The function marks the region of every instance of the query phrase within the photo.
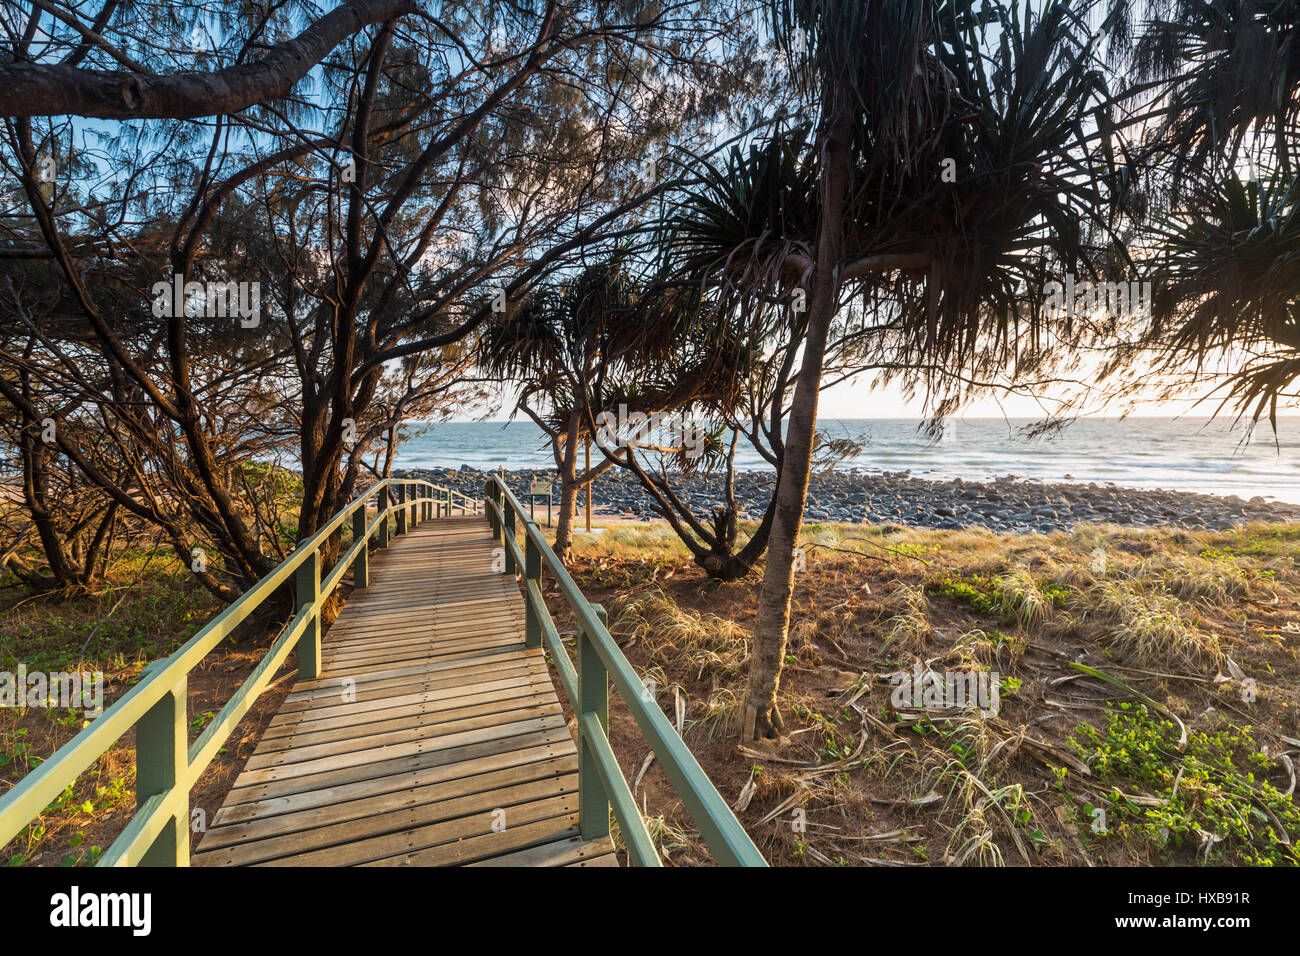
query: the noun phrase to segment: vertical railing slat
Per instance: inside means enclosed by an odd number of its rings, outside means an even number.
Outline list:
[[[524,588],[526,595],[530,591],[529,582],[535,582],[538,586],[538,593],[541,593],[541,578],[542,562],[541,555],[531,536],[525,536],[525,577]],[[532,600],[525,600],[525,647],[530,648],[540,647],[542,639],[542,627],[540,618]]]
[[[298,642],[297,651],[299,680],[313,680],[321,674],[321,632],[319,606],[320,602],[320,554],[314,549],[310,556],[300,565],[295,573],[295,593],[297,609],[300,614],[305,609],[311,609],[312,617]]]
[[[579,825],[582,838],[589,841],[606,837],[609,833],[609,798],[596,766],[596,760],[585,734],[580,732],[579,763]],[[581,713],[595,715],[603,729],[608,733],[608,681],[606,669],[584,628],[579,627],[577,659],[579,707]],[[592,605],[603,624],[608,619],[602,605]]]
[[[145,713],[136,726],[137,776],[137,805],[176,786],[177,782],[184,779],[188,758],[187,678],[183,678]],[[140,860],[142,866],[189,866],[188,800],[187,798]]]
[[[505,523],[504,534],[513,540],[517,540],[515,527],[516,515],[508,500],[503,509]],[[508,545],[505,549],[505,573],[511,575],[516,574],[516,564],[513,551]]]
[[[365,542],[367,526],[367,508],[364,503],[354,512],[352,526],[354,542],[362,542],[357,554],[353,562],[353,586],[357,589],[363,589],[368,587],[368,541]]]

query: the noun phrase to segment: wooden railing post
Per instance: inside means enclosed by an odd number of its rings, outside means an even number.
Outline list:
[[[426,520],[431,519],[435,517],[432,510],[432,489],[425,487],[421,487],[421,493],[422,501],[421,505],[422,509],[422,517]]]
[[[363,589],[368,587],[368,541],[365,541],[367,525],[367,508],[365,502],[353,514],[352,530],[354,543],[363,541],[353,562],[353,585],[355,589]]]
[[[320,601],[320,559],[318,551],[313,550],[306,560],[297,569],[295,579],[295,594],[297,610],[301,613],[305,609],[311,609],[312,615],[310,622],[299,639],[297,647],[298,667],[298,679],[311,680],[319,676],[321,668],[321,631],[319,607]]]
[[[188,756],[187,679],[183,676],[174,687],[169,691],[141,717],[136,726],[137,776],[137,805],[172,788],[184,778]],[[189,866],[189,806],[187,797],[139,861],[142,866]]]
[[[422,506],[422,487],[414,483],[411,487],[411,513],[409,525],[412,529],[418,528],[422,518],[421,510]]]
[[[525,533],[525,575],[524,588],[526,592],[530,589],[529,582],[536,582],[540,593],[542,564],[540,551],[535,544],[532,535]],[[525,648],[541,647],[542,627],[540,619],[531,600],[525,600],[526,615]]]
[[[396,529],[396,535],[400,536],[406,533],[407,529],[406,502],[406,485],[402,482],[394,486],[397,524]]]
[[[489,506],[489,502],[496,502],[498,497],[495,483],[490,479],[485,483],[484,494],[484,509],[489,525],[494,540],[500,540],[500,531],[497,518],[493,508]]]
[[[390,499],[390,489],[386,484],[379,492],[378,511],[383,517],[378,529],[379,548],[388,548],[390,536],[390,524],[388,514]]]
[[[513,509],[507,500],[503,507],[505,522],[504,534],[512,540],[516,540],[516,517]],[[511,575],[516,574],[516,565],[513,549],[506,545],[505,550],[505,573]]]
[[[597,762],[585,733],[580,731],[579,760],[579,825],[583,840],[596,840],[609,835],[609,798],[598,771]],[[579,626],[577,663],[579,708],[580,715],[594,714],[603,729],[608,733],[608,683],[606,669],[597,652],[590,635]],[[608,620],[602,605],[592,604],[593,609],[603,625]]]

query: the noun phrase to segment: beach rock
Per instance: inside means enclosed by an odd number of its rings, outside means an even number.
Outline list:
[[[889,527],[907,526],[952,529],[978,527],[1022,533],[1067,530],[1079,524],[1104,523],[1142,527],[1168,526],[1226,531],[1245,521],[1277,522],[1300,519],[1300,506],[1253,497],[1249,503],[1236,496],[1221,497],[1156,489],[1122,489],[1112,483],[1054,484],[1002,476],[989,481],[951,480],[932,481],[897,473],[870,473],[856,469],[815,476],[810,483],[806,511],[807,521],[871,523]],[[647,520],[660,514],[658,506],[629,473],[615,469],[595,482],[593,510],[606,515],[623,515]],[[757,521],[767,509],[775,477],[769,472],[741,472],[736,475],[735,490],[738,513]],[[723,500],[721,476],[698,476],[674,481],[674,491],[702,517],[707,518]],[[477,499],[482,497],[484,473],[466,465],[453,469],[423,469],[393,472],[396,477],[418,477],[448,486]],[[554,468],[506,472],[507,482],[522,502],[532,479],[556,479]],[[552,500],[558,505],[560,483],[556,482]]]

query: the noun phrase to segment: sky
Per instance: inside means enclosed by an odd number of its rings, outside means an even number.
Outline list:
[[[822,393],[818,413],[819,419],[922,419],[926,417],[923,400],[919,397],[908,400],[896,386],[871,388],[870,378],[863,377],[830,387]],[[1017,395],[971,402],[958,416],[964,418],[1004,418],[1037,419],[1046,417],[1051,403],[1037,401],[1030,397]],[[1129,415],[1139,417],[1175,417],[1186,414],[1209,418],[1214,408],[1214,403],[1204,403],[1194,408],[1192,402],[1149,402],[1137,404]],[[506,421],[510,416],[511,403],[485,403],[452,419],[458,421],[482,420],[484,413],[490,421]],[[1121,409],[1115,408],[1107,413],[1118,417]],[[1291,408],[1288,413],[1294,415],[1297,411]]]

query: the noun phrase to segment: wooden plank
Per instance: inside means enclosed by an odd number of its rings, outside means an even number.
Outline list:
[[[391,706],[396,702],[434,701],[463,696],[480,691],[509,685],[510,681],[545,682],[546,675],[544,663],[516,659],[501,666],[484,667],[481,673],[468,668],[430,678],[422,678],[418,675],[391,677],[368,683],[342,684],[307,701],[292,702],[292,709],[285,712],[275,723],[277,727],[328,716],[331,709],[350,708],[355,712],[372,709],[377,705]]]
[[[360,632],[361,636],[346,639],[326,640],[323,646],[330,653],[339,656],[361,650],[374,651],[428,639],[451,640],[463,636],[449,628],[433,625],[422,625],[407,632],[395,631],[378,631]],[[470,636],[475,633],[488,634],[500,631],[508,632],[517,631],[517,620],[513,620],[488,626],[480,621],[474,629],[469,630]]]
[[[539,844],[568,838],[578,834],[578,817],[576,811],[518,826],[512,826],[499,833],[485,833],[475,836],[465,836],[454,842],[445,842],[428,847],[413,849],[401,854],[360,864],[367,866],[439,866],[462,865]]]
[[[370,677],[374,679],[385,679],[396,674],[401,675],[407,668],[425,666],[424,662],[413,663],[409,661],[383,662],[383,661],[358,665],[350,665],[338,669],[354,678],[359,683],[363,677]],[[467,660],[478,657],[499,656],[503,651],[512,651],[509,645],[486,645],[480,648],[464,650],[453,655],[430,654],[429,661],[434,662],[453,660]]]
[[[574,750],[571,736],[567,728],[537,731],[515,737],[500,737],[458,747],[430,751],[369,764],[336,769],[312,775],[294,777],[267,783],[235,787],[230,792],[226,803],[256,801],[314,790],[333,789],[345,784],[377,779],[392,775],[459,762],[467,759],[547,744],[564,742]]]
[[[506,829],[497,832],[492,829],[500,817],[487,810],[468,816],[310,851],[272,861],[272,865],[323,866],[380,865],[451,865],[573,835],[568,829],[577,825],[575,793],[505,808]]]
[[[426,675],[433,679],[445,674],[451,675],[473,668],[485,673],[498,663],[512,667],[529,662],[545,663],[540,649],[526,649],[521,653],[510,651],[495,652],[491,654],[473,655],[473,659],[439,661],[393,668],[389,673],[376,673],[364,675],[355,679],[355,684],[359,688],[381,681],[399,677],[417,677]],[[316,695],[315,691],[322,690],[327,694],[335,693],[345,677],[352,677],[351,673],[336,672],[325,678],[312,681],[305,687],[295,689],[288,696],[286,703],[299,701]]]
[[[580,837],[573,837],[568,839],[539,845],[523,850],[497,856],[468,864],[472,866],[547,867],[578,865],[605,858],[612,860],[612,864],[595,864],[600,865],[618,865],[613,843],[608,837],[586,842]]]
[[[363,724],[399,717],[430,713],[467,706],[469,701],[478,700],[490,701],[530,693],[546,693],[549,689],[540,673],[521,671],[505,679],[469,686],[470,690],[454,696],[444,695],[432,700],[419,699],[427,695],[415,695],[416,701],[402,702],[403,698],[376,698],[367,709],[332,715],[306,711],[299,715],[304,719],[271,727],[274,735],[263,737],[263,741],[274,741],[300,734],[353,726],[361,728]]]
[[[458,667],[432,672],[423,669],[398,668],[347,683],[344,678],[352,678],[352,673],[343,674],[329,686],[314,688],[306,696],[285,702],[284,715],[311,711],[338,701],[344,689],[350,689],[358,702],[391,696],[395,693],[419,693],[448,691],[454,688],[506,679],[519,674],[535,672],[545,664],[540,661],[532,661],[515,656],[503,659],[496,655],[482,655],[482,665],[474,668],[472,659],[458,660]]]
[[[464,635],[428,635],[376,648],[328,654],[323,656],[338,668],[367,668],[376,663],[390,664],[402,661],[456,657],[467,651],[479,651],[486,647],[514,647],[521,644],[517,629],[479,629]]]
[[[351,720],[362,723],[386,718],[388,712],[410,707],[423,708],[429,712],[446,707],[464,706],[468,701],[484,695],[520,688],[546,689],[547,675],[531,668],[521,668],[487,676],[497,678],[479,683],[465,683],[428,691],[407,687],[392,688],[387,694],[380,692],[366,698],[346,703],[327,704],[323,702],[316,708],[297,712],[270,728],[273,737],[284,736],[305,731],[341,726],[340,721]]]
[[[506,829],[493,832],[494,814],[484,813],[378,838],[345,845],[336,852],[312,853],[295,858],[295,863],[311,866],[453,866],[542,843],[549,843],[575,835],[577,831],[577,794],[573,793],[508,809]]]
[[[346,627],[332,633],[325,643],[331,646],[364,644],[373,640],[380,641],[427,633],[450,634],[459,629],[466,629],[490,623],[505,626],[516,623],[525,616],[523,605],[517,609],[501,609],[499,599],[455,616],[434,614],[423,608],[409,610],[400,615],[367,615],[349,619]]]
[[[464,599],[454,602],[450,596],[421,594],[418,599],[394,601],[381,605],[372,605],[356,609],[353,614],[341,618],[343,623],[338,636],[346,635],[363,624],[396,627],[404,623],[437,621],[443,623],[461,623],[469,621],[478,613],[504,618],[512,617],[523,610],[522,596],[517,596],[512,603],[507,595],[493,588],[481,597],[473,600]],[[448,602],[442,606],[432,603],[440,600]]]

